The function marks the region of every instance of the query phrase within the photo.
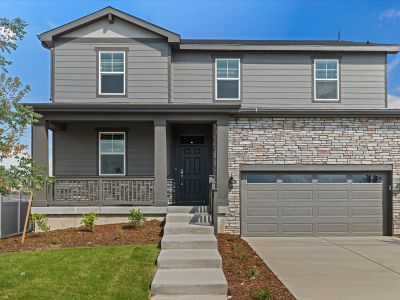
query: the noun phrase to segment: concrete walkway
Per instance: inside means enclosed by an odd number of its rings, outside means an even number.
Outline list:
[[[298,300],[335,300],[382,299],[389,300],[400,299],[400,240],[389,237],[332,237],[326,238],[287,237],[283,238],[245,238],[254,249]]]
[[[214,234],[214,228],[209,225],[196,225],[191,223],[204,224],[198,221],[208,219],[207,207],[184,207],[174,206],[168,208],[164,230],[164,235],[161,242],[161,251],[157,261],[158,269],[152,283],[151,289],[154,300],[227,300],[226,294],[228,288],[226,279],[222,270],[222,260],[218,250],[217,240]]]

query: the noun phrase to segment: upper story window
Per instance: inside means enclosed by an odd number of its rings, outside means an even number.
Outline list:
[[[215,94],[217,100],[240,100],[240,59],[216,59],[215,62],[215,87],[216,89]]]
[[[99,95],[125,95],[125,52],[121,51],[100,51],[99,54]]]
[[[339,61],[336,59],[314,59],[314,100],[329,101],[339,101]]]
[[[125,132],[99,132],[99,175],[125,175],[125,159],[126,161],[125,152]]]

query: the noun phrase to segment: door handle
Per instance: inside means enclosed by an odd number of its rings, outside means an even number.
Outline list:
[[[180,186],[182,186],[183,188],[184,182],[183,169],[180,169]]]

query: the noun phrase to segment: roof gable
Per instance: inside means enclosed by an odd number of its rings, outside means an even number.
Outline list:
[[[112,7],[107,7],[103,9],[91,14],[71,22],[38,35],[38,38],[43,42],[44,46],[49,48],[52,47],[53,38],[61,36],[67,36],[71,34],[71,32],[76,32],[79,30],[85,32],[85,27],[89,25],[97,22],[103,19],[108,18],[109,23],[112,24],[115,17],[132,24],[137,26],[144,30],[146,30],[156,35],[164,37],[171,43],[180,43],[180,36],[177,34],[133,16],[118,10]]]

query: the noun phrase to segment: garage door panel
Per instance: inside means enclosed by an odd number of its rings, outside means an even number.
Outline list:
[[[242,199],[241,210],[241,225],[242,235],[253,236],[285,236],[356,235],[383,235],[383,183],[362,183],[352,184],[350,172],[340,176],[348,179],[346,183],[318,183],[319,177],[314,172],[312,183],[283,183],[281,178],[287,178],[278,174],[277,183],[259,184],[248,184],[243,179],[241,194]],[[336,173],[330,178],[339,178]]]
[[[307,199],[312,199],[313,197],[313,191],[311,190],[302,191],[300,190],[291,191],[287,190],[283,190],[281,193],[281,198],[282,200],[291,201],[301,201]]]
[[[347,201],[349,196],[349,192],[348,191],[344,191],[332,190],[332,188],[329,190],[325,190],[321,191],[319,190],[316,192],[318,201]]]
[[[283,207],[282,210],[282,216],[284,217],[288,217],[292,216],[297,217],[306,217],[313,216],[313,208],[311,207]]]
[[[347,217],[349,212],[348,207],[341,207],[334,206],[330,207],[317,207],[315,208],[317,217]]]

